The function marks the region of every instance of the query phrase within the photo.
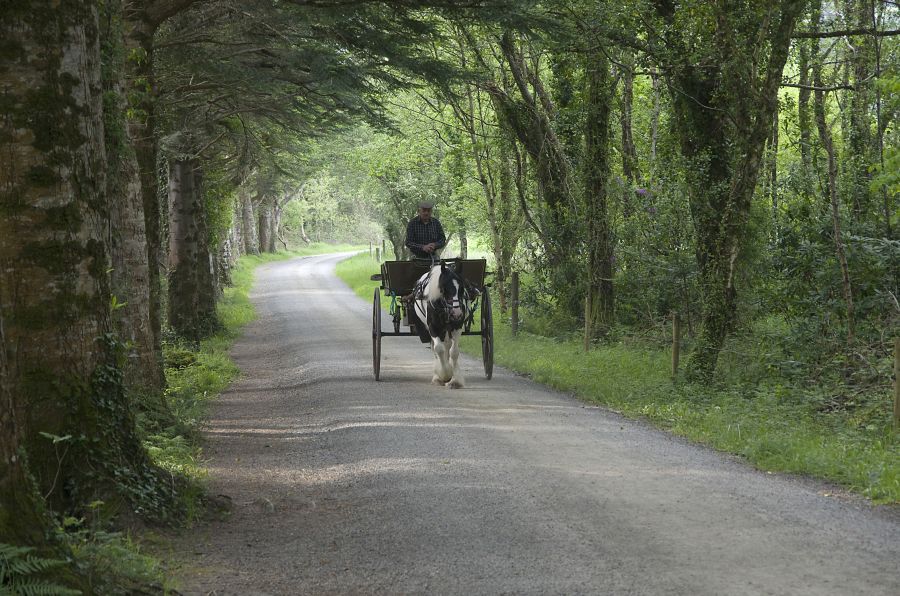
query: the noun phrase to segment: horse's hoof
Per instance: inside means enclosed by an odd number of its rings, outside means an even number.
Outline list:
[[[445,381],[442,380],[438,377],[436,376],[432,379],[431,383],[434,385],[440,386],[445,384]]]
[[[449,381],[451,382],[447,382],[445,386],[451,389],[460,389],[464,387],[463,383],[462,383],[458,381]]]

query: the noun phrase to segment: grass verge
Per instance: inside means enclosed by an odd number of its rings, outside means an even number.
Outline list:
[[[900,442],[888,425],[860,424],[849,415],[823,414],[811,405],[810,390],[776,381],[731,384],[716,388],[671,382],[669,352],[658,348],[623,345],[598,346],[585,354],[579,341],[562,341],[523,333],[514,338],[495,309],[495,363],[531,376],[534,380],[606,406],[629,417],[646,419],[659,427],[720,450],[740,455],[759,468],[767,471],[806,474],[834,481],[879,503],[900,503]],[[360,255],[337,264],[337,274],[361,297],[369,301],[378,283],[368,279],[379,267],[368,255]],[[465,337],[462,350],[479,357],[481,348],[478,337]]]

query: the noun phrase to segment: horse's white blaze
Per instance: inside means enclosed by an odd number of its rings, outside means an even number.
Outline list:
[[[464,315],[463,305],[461,300],[459,300],[460,292],[460,284],[454,280],[453,283],[455,289],[453,294],[457,297],[453,303],[450,309],[450,314],[451,318],[457,320],[461,319]]]

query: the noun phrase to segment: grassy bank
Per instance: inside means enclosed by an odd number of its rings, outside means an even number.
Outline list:
[[[641,417],[662,428],[723,451],[740,455],[759,468],[769,471],[808,474],[835,481],[880,503],[900,503],[900,443],[887,424],[862,423],[849,413],[836,412],[824,413],[814,407],[808,390],[779,381],[749,383],[728,379],[722,386],[708,387],[671,382],[669,375],[670,352],[651,346],[621,344],[597,347],[585,354],[579,341],[561,341],[525,333],[514,338],[495,309],[495,363],[530,375],[534,380],[606,406],[630,417]],[[337,273],[361,297],[369,301],[377,284],[368,277],[379,268],[366,254],[339,263]],[[469,336],[463,342],[463,350],[480,357],[480,340]]]

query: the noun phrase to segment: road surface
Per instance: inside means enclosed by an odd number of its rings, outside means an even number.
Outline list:
[[[468,387],[455,391],[431,385],[431,354],[416,338],[384,338],[381,382],[374,382],[371,369],[371,303],[357,298],[333,273],[338,254],[271,263],[259,268],[252,298],[260,314],[232,349],[243,376],[214,403],[206,432],[210,493],[227,495],[233,503],[233,515],[188,532],[176,541],[177,557],[186,561],[178,589],[187,594],[816,594],[900,594],[900,520],[896,509],[872,508],[858,498],[826,496],[840,491],[816,481],[763,474],[736,460],[582,402],[498,368],[492,381],[484,380],[480,359],[464,358]]]

